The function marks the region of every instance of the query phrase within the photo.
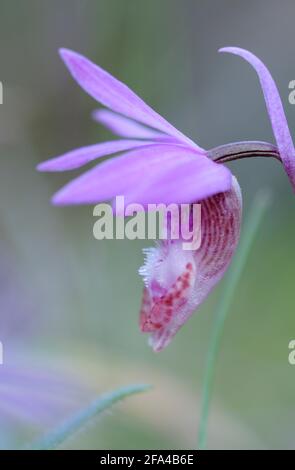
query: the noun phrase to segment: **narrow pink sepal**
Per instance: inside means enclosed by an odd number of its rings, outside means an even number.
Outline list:
[[[113,141],[100,143],[72,150],[60,156],[48,160],[39,164],[36,168],[40,171],[57,172],[76,169],[98,158],[139,147],[143,147],[153,143],[148,141],[138,140],[115,140]]]
[[[70,50],[63,48],[59,50],[61,57],[75,80],[88,94],[105,106],[116,112],[156,129],[162,132],[175,137],[181,141],[201,150],[194,142],[179,131],[149,106],[139,97],[123,83],[82,55]]]
[[[106,109],[98,109],[93,111],[92,115],[93,119],[103,125],[117,135],[123,137],[130,139],[155,139],[170,138],[167,135],[154,130],[147,127],[137,122],[118,114],[113,112]]]
[[[295,191],[295,151],[293,142],[288,125],[281,99],[276,85],[269,71],[260,59],[250,52],[241,48],[233,47],[226,47],[219,50],[221,52],[231,53],[241,57],[251,64],[257,73],[260,81],[272,127],[282,161],[291,183],[294,191]]]

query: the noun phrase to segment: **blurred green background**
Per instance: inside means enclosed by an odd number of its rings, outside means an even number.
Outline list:
[[[278,1],[114,0],[2,0],[0,6],[0,76],[4,89],[4,102],[0,107],[0,313],[0,340],[4,343],[5,364],[0,367],[0,392],[5,386],[5,370],[10,367],[29,368],[37,377],[34,390],[38,389],[40,373],[48,373],[68,384],[61,393],[50,387],[41,401],[44,410],[59,400],[58,413],[49,413],[51,419],[36,419],[36,410],[24,417],[13,410],[9,397],[1,405],[0,414],[5,415],[0,434],[0,449],[15,448],[53,427],[72,411],[84,406],[99,393],[133,382],[151,383],[155,387],[150,392],[127,400],[101,419],[83,435],[78,435],[63,447],[74,449],[134,449],[193,448],[196,444],[200,403],[200,391],[212,322],[223,287],[224,280],[200,309],[177,335],[169,347],[159,354],[152,353],[138,329],[138,314],[143,284],[136,271],[142,263],[142,249],[150,242],[114,241],[96,241],[92,234],[92,207],[53,208],[49,197],[75,174],[38,174],[35,170],[36,163],[76,147],[97,142],[112,136],[91,120],[90,113],[98,105],[74,83],[57,54],[58,47],[67,47],[83,53],[126,83],[170,121],[205,148],[239,140],[262,140],[274,142],[258,79],[252,69],[240,59],[216,53],[219,47],[234,45],[249,49],[266,62],[279,86],[291,129],[295,129],[295,107],[288,103],[288,83],[295,79],[294,32],[295,6],[293,0]],[[295,267],[294,263],[295,215],[294,197],[282,168],[274,161],[254,160],[231,163],[231,169],[238,177],[243,191],[245,217],[256,192],[262,187],[272,188],[274,200],[256,240],[227,322],[219,359],[209,426],[209,448],[288,448],[295,449],[295,367],[288,363],[288,343],[295,337],[294,298]],[[34,392],[28,392],[28,403],[34,403]],[[21,395],[23,387],[15,385]]]

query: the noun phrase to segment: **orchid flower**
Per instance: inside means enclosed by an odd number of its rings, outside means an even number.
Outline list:
[[[119,136],[119,140],[95,144],[74,150],[40,164],[37,168],[42,171],[63,171],[78,168],[98,158],[117,153],[124,152],[121,156],[103,162],[72,181],[54,195],[53,203],[57,205],[90,204],[112,199],[117,195],[123,195],[129,203],[189,203],[202,202],[202,240],[198,250],[183,251],[181,240],[167,240],[159,242],[154,248],[147,249],[145,264],[139,271],[145,281],[140,317],[140,330],[150,334],[150,344],[156,352],[167,345],[178,330],[188,319],[226,272],[238,243],[241,223],[242,203],[240,188],[236,179],[223,164],[227,161],[255,156],[274,157],[282,162],[295,189],[294,148],[277,88],[270,74],[262,62],[249,52],[238,48],[226,48],[221,51],[240,55],[251,63],[258,73],[263,90],[277,145],[256,141],[231,143],[207,151],[195,143],[163,118],[125,85],[86,58],[70,50],[61,49],[60,54],[73,77],[88,94],[108,108],[93,112],[93,118]]]

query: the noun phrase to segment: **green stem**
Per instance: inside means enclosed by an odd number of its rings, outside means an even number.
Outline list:
[[[243,236],[236,256],[228,274],[226,283],[224,287],[223,294],[215,318],[212,335],[210,340],[202,394],[200,424],[198,438],[198,449],[205,449],[207,440],[208,419],[216,364],[226,318],[228,313],[239,281],[246,263],[251,248],[262,219],[266,211],[270,204],[270,193],[261,190],[256,196],[246,224],[244,236]]]
[[[58,427],[49,434],[29,448],[27,446],[27,450],[52,450],[74,435],[78,431],[82,430],[92,419],[96,417],[119,401],[131,395],[149,390],[150,385],[130,385],[132,386],[127,386],[101,396],[92,403],[85,409],[77,413]]]

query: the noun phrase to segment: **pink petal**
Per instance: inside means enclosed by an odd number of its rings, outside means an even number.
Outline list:
[[[104,142],[72,150],[60,156],[53,158],[41,163],[36,167],[40,171],[64,171],[78,168],[92,161],[97,158],[139,147],[143,147],[152,143],[147,141],[125,140],[118,140],[116,141]]]
[[[166,203],[164,204],[177,203],[189,203],[199,201],[218,193],[228,191],[231,187],[232,178],[229,170],[225,166],[216,163],[203,156],[187,161],[183,162],[181,158],[175,161],[174,165],[167,168],[160,168],[157,175],[152,182],[147,182],[137,187],[130,193],[126,199],[126,204],[135,202],[145,205],[149,203],[153,204]]]
[[[220,52],[228,52],[240,56],[252,65],[258,75],[263,92],[268,112],[279,151],[286,171],[289,177],[294,190],[295,192],[295,151],[292,139],[285,114],[280,96],[276,85],[269,71],[260,59],[259,59],[253,54],[246,50],[233,47],[220,48]]]
[[[83,89],[91,96],[105,106],[116,112],[159,130],[169,135],[176,137],[183,142],[187,143],[196,148],[201,149],[197,145],[175,128],[167,121],[150,107],[140,98],[124,84],[116,79],[107,72],[83,56],[73,51],[65,49],[60,49],[60,55],[74,78]]]
[[[150,334],[150,344],[156,352],[166,347],[177,332],[181,327],[199,307],[211,291],[221,279],[227,270],[237,246],[240,232],[242,209],[242,203],[239,185],[233,176],[232,190],[214,196],[202,201],[201,240],[201,245],[199,249],[194,251],[183,250],[181,240],[174,241],[163,241],[154,248],[146,251],[146,261],[140,272],[144,277],[145,285],[140,315],[140,326],[142,331]]]
[[[212,162],[206,157],[199,154],[195,151],[182,146],[163,144],[153,144],[132,151],[120,157],[115,158],[102,163],[71,182],[59,191],[53,198],[53,202],[58,205],[75,204],[90,204],[109,199],[117,195],[127,195],[140,185],[144,184],[147,188],[152,185],[158,174],[164,170],[168,172],[180,162],[187,163],[201,159],[203,166],[209,169],[213,166],[218,165]],[[220,165],[220,177],[228,180],[228,174],[225,175],[222,165]],[[195,184],[198,188],[198,173],[195,176]],[[179,181],[184,193],[187,189]],[[216,183],[216,192],[219,192],[219,187]]]
[[[153,130],[130,119],[108,110],[104,109],[99,109],[94,111],[92,115],[95,120],[103,125],[114,133],[122,137],[134,139],[156,139],[165,137],[166,139],[170,137],[166,135]]]

